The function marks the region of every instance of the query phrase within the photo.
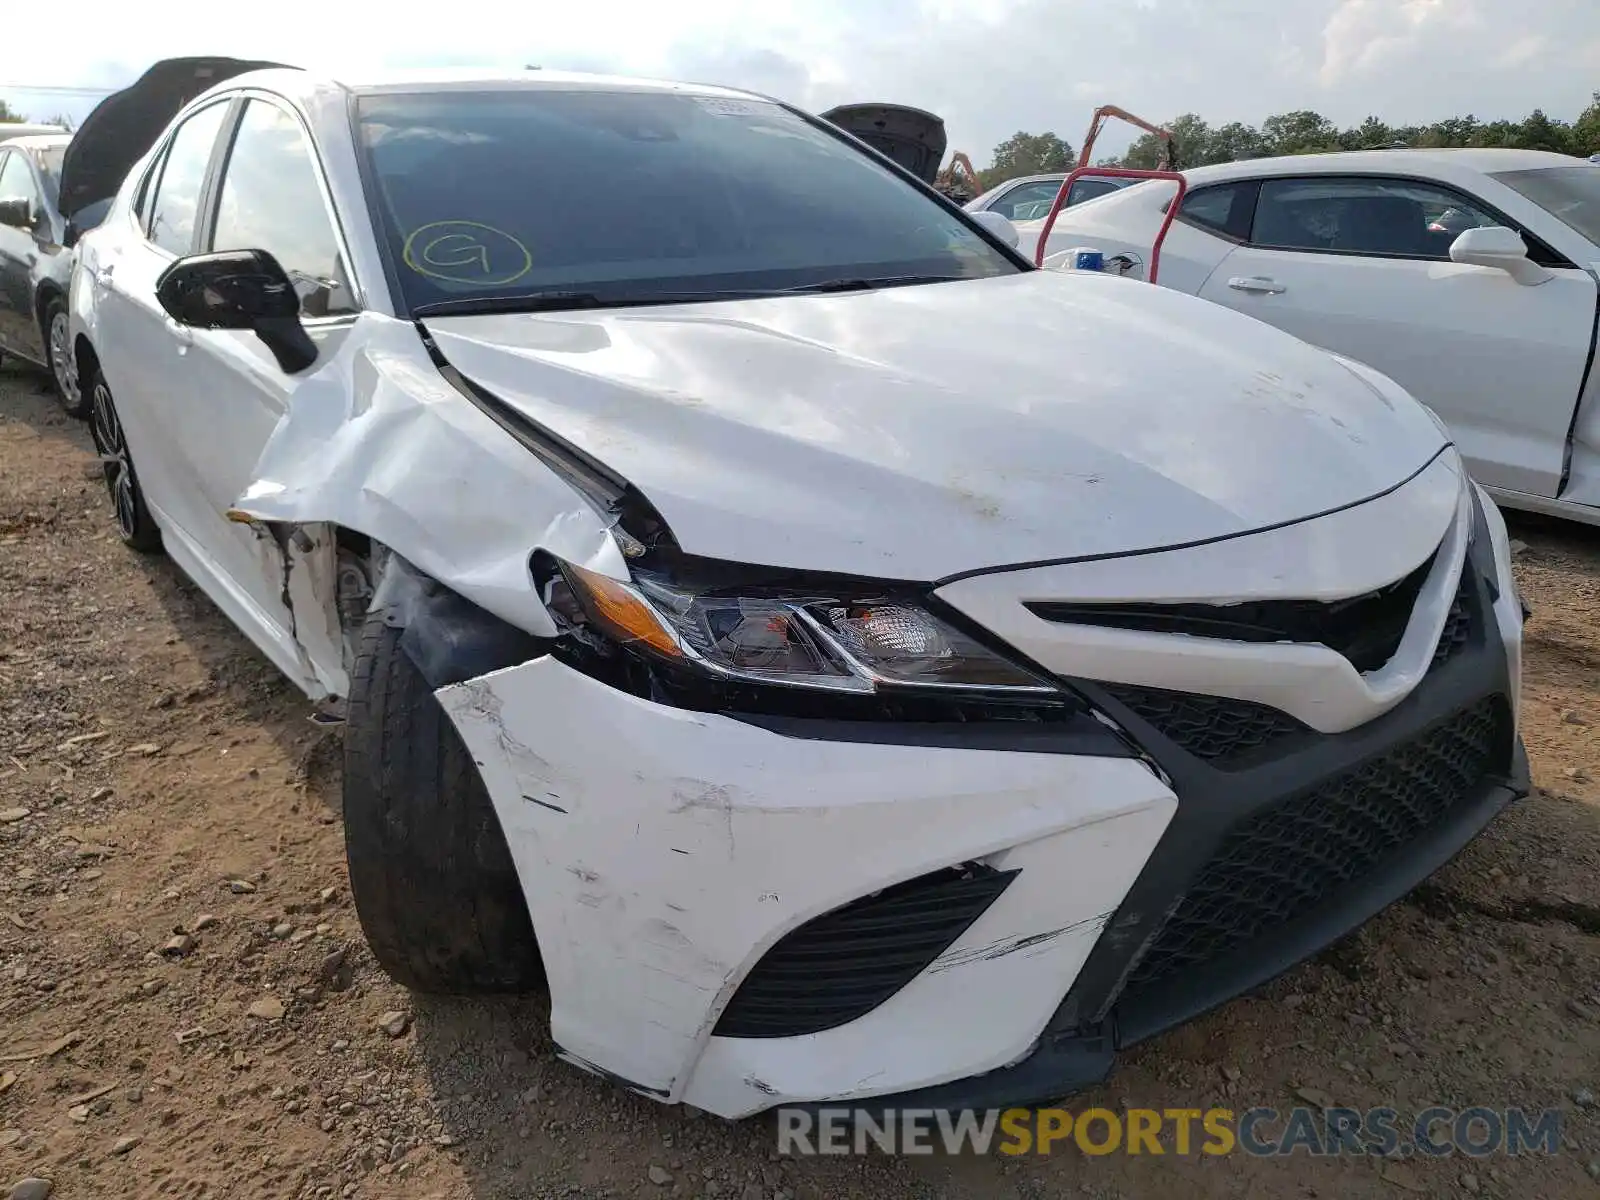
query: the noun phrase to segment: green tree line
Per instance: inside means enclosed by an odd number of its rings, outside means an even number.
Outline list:
[[[1591,104],[1572,122],[1554,118],[1538,108],[1521,121],[1483,121],[1473,115],[1449,118],[1427,125],[1391,125],[1374,116],[1345,129],[1315,111],[1301,110],[1270,116],[1258,127],[1235,121],[1214,127],[1196,113],[1185,113],[1166,124],[1175,137],[1178,166],[1191,167],[1261,157],[1332,151],[1391,148],[1498,147],[1544,150],[1584,157],[1600,152],[1600,93],[1596,91]],[[1076,163],[1072,146],[1052,132],[1034,134],[1018,132],[995,147],[991,166],[979,173],[985,188],[1025,175],[1068,170]],[[1152,135],[1142,135],[1123,156],[1100,159],[1097,164],[1152,169],[1159,163],[1159,144]]]
[[[1178,117],[1167,125],[1175,137],[1179,165],[1189,167],[1279,155],[1400,147],[1425,148],[1496,147],[1549,151],[1583,157],[1600,152],[1600,93],[1596,91],[1590,105],[1572,122],[1554,119],[1539,108],[1520,121],[1503,120],[1483,121],[1473,115],[1453,117],[1427,125],[1392,126],[1372,115],[1358,125],[1342,129],[1316,111],[1302,110],[1270,116],[1258,128],[1235,122],[1213,127],[1193,112]],[[1144,134],[1113,164],[1147,169],[1155,166],[1160,153],[1156,138]]]

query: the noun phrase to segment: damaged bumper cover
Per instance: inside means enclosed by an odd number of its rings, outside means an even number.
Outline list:
[[[665,707],[611,688],[548,656],[437,691],[481,769],[527,895],[551,989],[553,1039],[569,1060],[623,1079],[637,1091],[736,1118],[782,1103],[910,1090],[1004,1067],[1026,1056],[1174,813],[1175,795],[1137,758],[813,739],[722,716]],[[737,989],[785,936],[866,896],[943,872],[958,863],[1011,879],[916,977],[869,1011],[843,1024],[795,1036],[724,1036],[717,1025]]]
[[[1530,785],[1514,711],[1520,679],[1520,621],[1503,524],[1491,505],[1480,506],[1457,593],[1464,624],[1442,641],[1426,679],[1389,712],[1341,733],[1291,735],[1279,750],[1220,766],[1189,756],[1114,690],[1079,679],[1072,684],[1134,737],[1152,761],[1063,732],[1061,744],[997,745],[993,730],[960,734],[906,725],[734,717],[674,708],[613,688],[548,655],[436,691],[480,766],[525,890],[551,984],[553,1038],[566,1058],[652,1096],[736,1118],[782,1104],[991,1108],[1051,1100],[1103,1079],[1117,1050],[1187,1021],[1265,982],[1353,930],[1431,875]]]

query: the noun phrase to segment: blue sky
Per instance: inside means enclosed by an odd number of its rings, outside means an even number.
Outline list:
[[[1053,129],[1076,145],[1095,103],[1113,102],[1160,120],[1191,109],[1215,121],[1249,121],[1292,108],[1313,108],[1344,124],[1374,113],[1397,124],[1471,112],[1482,118],[1520,118],[1535,107],[1571,120],[1600,85],[1600,0],[675,0],[519,0],[455,0],[446,6],[341,4],[336,0],[274,0],[267,10],[217,4],[206,19],[165,22],[119,0],[77,0],[71,7],[72,34],[34,55],[28,42],[12,36],[0,41],[0,97],[39,119],[61,110],[80,119],[94,99],[18,89],[12,84],[115,87],[160,57],[209,53],[266,58],[352,75],[388,66],[542,66],[688,78],[756,89],[817,110],[845,100],[892,100],[934,110],[946,118],[952,144],[983,164],[996,143],[1018,129]]]

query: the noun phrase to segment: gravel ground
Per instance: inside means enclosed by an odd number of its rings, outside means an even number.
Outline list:
[[[761,1200],[902,1197],[1600,1196],[1600,1186],[1600,826],[1600,531],[1517,520],[1519,580],[1535,612],[1529,631],[1524,725],[1539,792],[1504,816],[1428,886],[1344,943],[1263,990],[1127,1056],[1108,1084],[1079,1102],[1112,1107],[1290,1106],[1300,1094],[1349,1105],[1562,1108],[1565,1141],[1560,1154],[1470,1161],[1085,1155],[1070,1149],[1046,1158],[779,1159],[771,1122],[728,1123],[631,1097],[552,1058],[541,1001],[474,1003],[411,998],[374,968],[349,901],[337,812],[338,735],[308,721],[308,706],[167,561],[140,559],[117,544],[85,429],[58,415],[36,376],[0,367],[0,1197],[46,1195],[28,1176],[51,1181],[54,1197],[408,1197],[485,1200],[565,1196],[700,1196]]]

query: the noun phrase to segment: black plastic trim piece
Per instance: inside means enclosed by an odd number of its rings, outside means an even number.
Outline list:
[[[731,1038],[786,1038],[823,1032],[854,1021],[888,1001],[937,960],[1006,891],[1020,871],[1000,871],[979,863],[966,863],[896,884],[815,917],[781,937],[749,971],[719,1017],[713,1034]]]
[[[1556,499],[1560,498],[1570,482],[1572,454],[1578,423],[1583,411],[1585,396],[1594,371],[1597,353],[1600,348],[1600,296],[1597,296],[1595,317],[1591,330],[1588,361],[1582,374],[1563,446],[1563,463],[1561,475],[1555,493]],[[1591,278],[1596,278],[1595,273],[1591,272]]]
[[[588,454],[532,420],[494,394],[465,376],[443,355],[425,325],[419,321],[417,327],[429,356],[445,380],[471,403],[602,510],[614,510],[630,488],[628,482]]]
[[[1019,721],[949,722],[847,721],[729,712],[722,715],[786,737],[805,740],[913,747],[1120,758],[1135,758],[1139,753],[1116,732],[1085,713],[1063,722],[1033,723]]]
[[[542,657],[550,651],[550,643],[507,623],[419,571],[392,553],[374,590],[371,608],[383,613],[386,624],[402,630],[399,646],[434,690]]]

